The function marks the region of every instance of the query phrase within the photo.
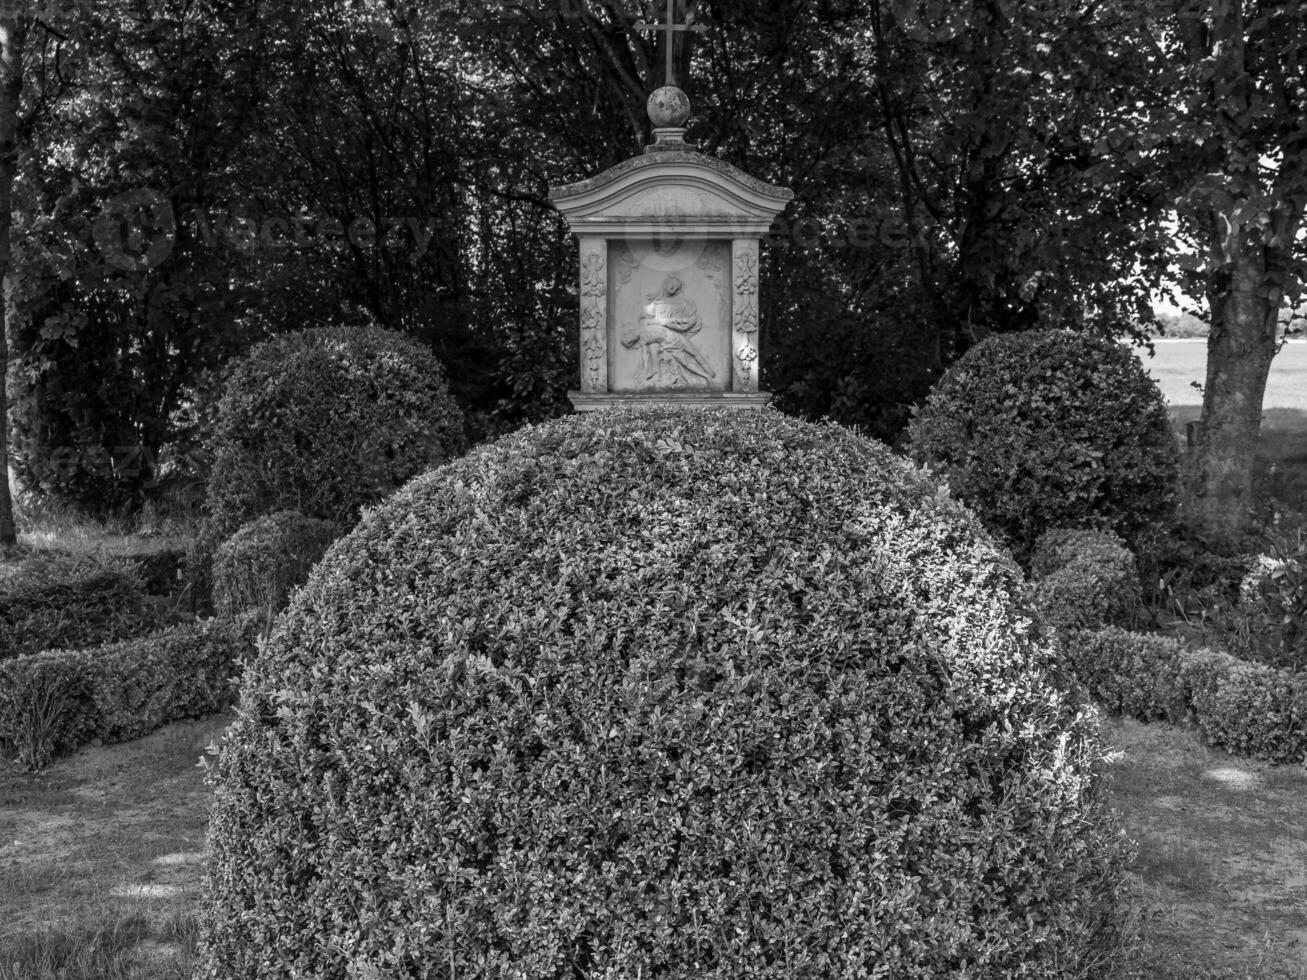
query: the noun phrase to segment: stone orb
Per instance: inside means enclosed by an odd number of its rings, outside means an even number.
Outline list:
[[[683,127],[690,116],[691,109],[688,97],[680,88],[673,86],[664,86],[655,90],[650,96],[647,103],[648,115],[656,128]]]

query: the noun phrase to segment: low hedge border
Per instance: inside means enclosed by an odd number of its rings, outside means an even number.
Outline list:
[[[125,559],[107,559],[51,553],[33,555],[0,583],[0,660],[55,648],[78,648],[127,639],[164,626],[159,611],[147,603],[141,574],[135,563]]]
[[[1175,639],[1111,627],[1099,630],[1068,631],[1063,643],[1074,674],[1107,709],[1147,722],[1159,720],[1195,724],[1207,743],[1234,753],[1278,763],[1307,762],[1307,674],[1289,672],[1208,649],[1191,650]]]
[[[239,662],[253,652],[261,620],[254,615],[232,620],[211,620],[174,627],[142,638],[80,650],[51,650],[0,661],[0,743],[32,771],[44,767],[56,755],[95,740],[111,744],[137,738],[171,721],[211,714],[234,701]]]

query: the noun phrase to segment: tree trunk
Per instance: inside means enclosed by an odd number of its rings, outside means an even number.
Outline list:
[[[9,313],[5,283],[10,273],[10,240],[13,189],[18,161],[17,135],[22,83],[22,59],[26,29],[25,15],[15,6],[0,15],[0,290],[4,295],[0,299],[0,550],[16,544],[16,531],[9,480],[9,431],[7,386]]]
[[[1207,347],[1207,367],[1202,410],[1202,430],[1191,495],[1195,519],[1215,540],[1234,547],[1255,529],[1255,476],[1264,392],[1277,341],[1277,318],[1281,292],[1269,282],[1265,250],[1254,245],[1245,248],[1226,269],[1214,275],[1208,290],[1211,324]]]

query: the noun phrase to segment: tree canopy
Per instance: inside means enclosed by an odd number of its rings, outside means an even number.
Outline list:
[[[442,360],[476,437],[563,412],[576,369],[576,255],[546,191],[637,153],[649,136],[643,102],[662,79],[659,39],[634,24],[661,16],[662,5],[606,0],[496,0],[490,3],[381,0],[49,0],[4,9],[19,95],[0,121],[15,246],[7,262],[11,449],[23,484],[98,508],[133,507],[165,485],[203,476],[197,449],[220,374],[232,355],[272,332],[368,320],[419,338]],[[1257,280],[1269,309],[1294,292],[1301,193],[1301,12],[1293,2],[978,0],[946,5],[922,0],[678,0],[708,31],[677,36],[676,70],[695,107],[689,139],[762,179],[794,188],[795,200],[766,243],[759,335],[768,355],[763,382],[787,411],[837,419],[892,440],[945,366],[988,333],[1058,325],[1107,335],[1142,334],[1152,325],[1151,296],[1196,241],[1206,263],[1185,284],[1213,298],[1213,326],[1239,318],[1227,281]]]

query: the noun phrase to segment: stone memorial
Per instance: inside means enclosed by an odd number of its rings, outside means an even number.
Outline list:
[[[691,104],[682,90],[670,83],[654,91],[647,102],[655,140],[641,154],[586,180],[550,189],[550,198],[579,241],[580,390],[568,393],[576,410],[594,410],[618,404],[666,404],[759,407],[770,401],[770,393],[759,391],[759,241],[793,196],[791,191],[753,178],[720,159],[699,152],[683,138]],[[670,31],[687,29],[667,19],[668,80],[672,79]]]

